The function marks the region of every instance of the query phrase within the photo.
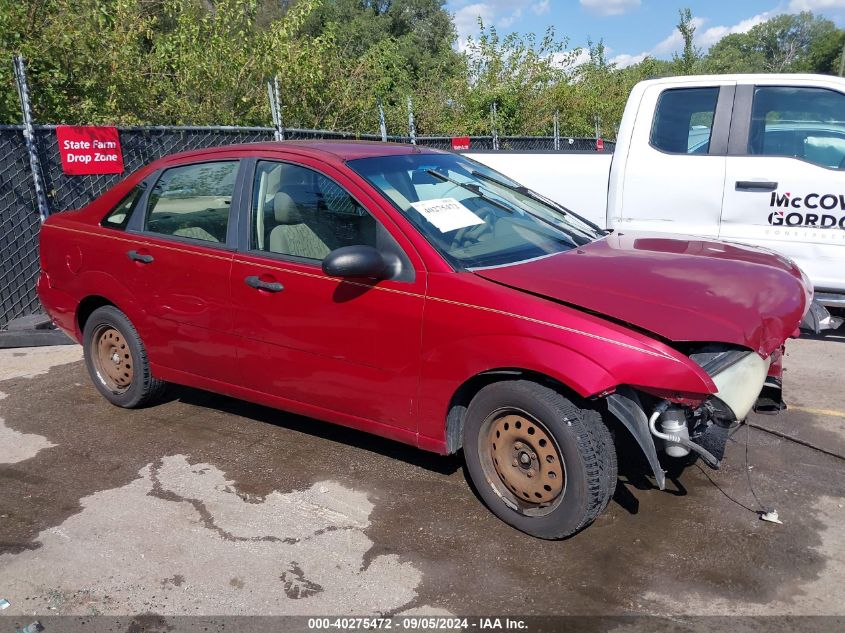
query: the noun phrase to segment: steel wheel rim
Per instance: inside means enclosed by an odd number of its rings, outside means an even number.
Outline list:
[[[125,393],[131,385],[134,374],[134,364],[130,348],[122,333],[111,325],[99,325],[92,336],[92,360],[98,378],[105,388],[116,394]]]
[[[541,516],[551,512],[562,502],[566,487],[566,466],[557,442],[546,426],[524,411],[516,409],[503,409],[493,412],[483,423],[479,439],[479,454],[486,479],[496,493],[509,507],[522,514],[530,516]]]

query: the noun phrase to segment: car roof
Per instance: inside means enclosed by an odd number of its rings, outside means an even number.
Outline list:
[[[827,75],[797,73],[793,74],[775,73],[748,73],[746,74],[702,75],[672,76],[656,78],[643,81],[642,83],[652,85],[666,85],[707,82],[716,84],[721,83],[736,82],[741,84],[758,83],[764,85],[788,87],[825,87],[845,89],[845,79]],[[817,84],[817,86],[805,86],[809,84]]]
[[[303,140],[301,141],[277,141],[227,145],[187,151],[169,155],[153,163],[170,163],[210,156],[221,153],[240,152],[247,152],[251,154],[258,154],[266,152],[269,156],[281,151],[296,153],[300,155],[332,160],[346,161],[355,159],[401,155],[447,153],[435,149],[415,146],[411,144],[389,143],[373,141],[333,140]]]

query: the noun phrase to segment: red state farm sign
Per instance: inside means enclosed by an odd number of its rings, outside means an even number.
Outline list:
[[[117,128],[111,127],[77,126],[57,126],[56,131],[62,163],[63,173],[70,175],[108,174],[124,172],[123,160]]]

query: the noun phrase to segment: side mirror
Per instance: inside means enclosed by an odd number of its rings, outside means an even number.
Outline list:
[[[380,279],[388,277],[388,263],[379,251],[371,246],[361,245],[355,245],[336,249],[330,252],[324,259],[322,263],[322,269],[325,274],[334,277],[362,277]]]

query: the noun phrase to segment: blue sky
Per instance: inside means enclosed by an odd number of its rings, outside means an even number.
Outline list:
[[[637,62],[647,54],[660,58],[668,58],[680,48],[681,38],[675,27],[679,8],[690,7],[697,29],[697,45],[705,50],[728,33],[746,31],[756,24],[780,13],[810,10],[833,20],[840,26],[845,25],[845,0],[689,0],[677,2],[673,0],[448,0],[447,9],[453,13],[460,40],[477,32],[477,19],[480,15],[486,24],[495,25],[501,34],[513,31],[542,33],[550,25],[555,27],[558,36],[568,37],[570,49],[585,46],[589,37],[595,41],[603,39],[608,51],[608,58],[622,66]]]

